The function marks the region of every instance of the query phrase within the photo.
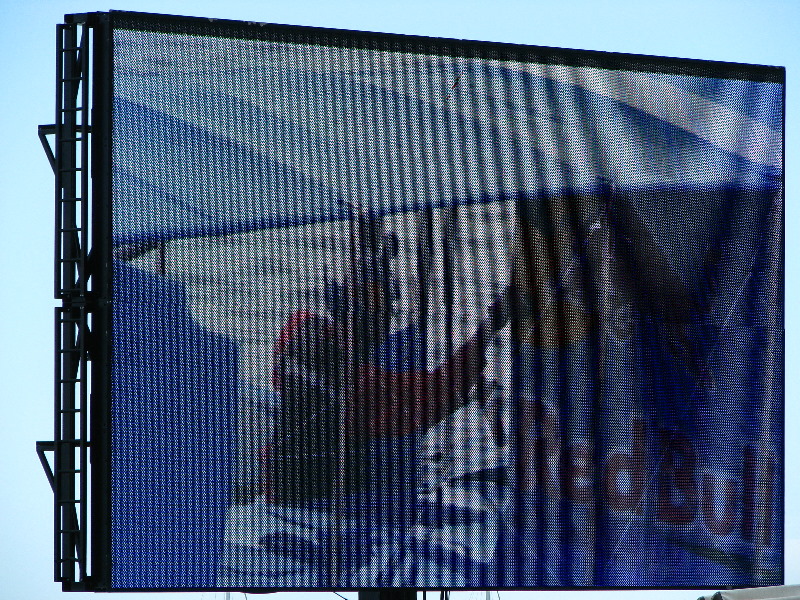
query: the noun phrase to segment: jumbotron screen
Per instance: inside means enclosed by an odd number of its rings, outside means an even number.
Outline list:
[[[486,589],[758,586],[783,583],[783,70],[778,68],[331,30],[111,12],[111,240],[113,251],[108,465],[110,518],[110,589],[350,590],[372,588]]]

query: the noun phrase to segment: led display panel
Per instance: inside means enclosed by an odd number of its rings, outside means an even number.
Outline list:
[[[315,589],[416,588],[476,589],[754,586],[783,583],[783,69],[510,45],[112,12],[109,17],[110,208],[111,281],[108,470],[108,536],[110,589]]]

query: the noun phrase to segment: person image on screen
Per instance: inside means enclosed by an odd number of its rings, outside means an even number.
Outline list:
[[[297,311],[284,326],[275,345],[273,383],[283,398],[274,446],[267,449],[263,467],[265,494],[277,502],[292,503],[353,493],[379,479],[413,487],[412,466],[399,464],[413,459],[408,456],[412,443],[403,441],[434,426],[467,402],[468,392],[481,376],[488,346],[494,334],[508,323],[508,290],[496,299],[475,331],[441,364],[430,371],[419,357],[412,357],[415,334],[408,330],[389,333],[389,313],[393,289],[387,261],[396,251],[397,239],[392,233],[380,235],[374,220],[359,214],[355,224],[356,249],[352,279],[347,288],[328,295],[332,318],[307,311]],[[380,357],[388,355],[394,356],[394,368]]]

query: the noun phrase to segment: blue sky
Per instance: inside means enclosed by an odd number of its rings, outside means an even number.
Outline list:
[[[668,1],[568,0],[545,2],[517,0],[471,1],[419,0],[259,1],[229,0],[225,2],[164,0],[128,2],[111,6],[94,2],[49,1],[25,3],[0,0],[0,77],[4,108],[0,116],[5,143],[0,144],[0,305],[5,310],[0,325],[0,392],[6,412],[0,422],[0,476],[3,492],[0,496],[0,579],[3,597],[48,599],[58,597],[61,587],[52,582],[52,495],[33,448],[36,440],[52,440],[53,348],[53,177],[36,135],[36,125],[53,122],[55,25],[68,13],[117,9],[517,43],[786,66],[787,70],[786,161],[786,408],[787,430],[786,457],[786,584],[800,583],[800,443],[790,424],[800,422],[800,404],[795,400],[800,382],[800,313],[793,301],[800,282],[791,265],[799,252],[800,215],[794,204],[800,177],[800,142],[795,134],[800,110],[794,100],[800,91],[795,75],[800,67],[800,2],[791,0]],[[697,597],[702,591],[647,591],[648,597],[661,600]],[[586,600],[637,597],[639,592],[582,592]],[[575,592],[535,593],[538,598],[571,600],[580,594]],[[221,598],[223,594],[161,594],[165,598]],[[535,594],[501,593],[501,598],[528,598]],[[136,600],[147,595],[125,594],[125,599]]]

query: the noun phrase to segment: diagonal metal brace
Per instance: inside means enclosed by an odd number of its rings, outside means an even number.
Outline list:
[[[38,125],[38,135],[44,150],[52,169],[55,175],[57,169],[55,156],[47,136],[56,134],[56,124],[50,124],[48,125]],[[39,443],[37,442],[37,448]]]
[[[57,168],[55,155],[47,136],[55,136],[56,132],[56,124],[38,125],[38,136],[54,174],[56,174]],[[86,131],[91,132],[91,126],[85,127]]]
[[[51,487],[55,494],[55,482],[53,470],[44,452],[55,452],[55,442],[51,441],[36,441],[36,451]]]

